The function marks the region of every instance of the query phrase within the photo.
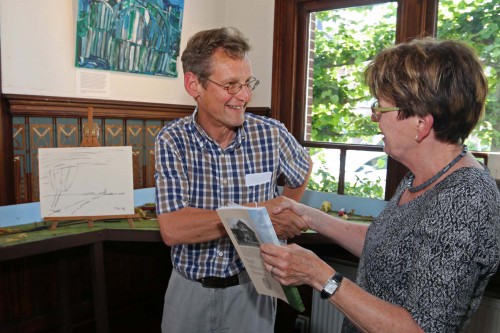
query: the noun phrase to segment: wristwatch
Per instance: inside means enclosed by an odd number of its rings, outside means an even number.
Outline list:
[[[337,272],[330,278],[329,278],[322,290],[321,293],[321,298],[323,299],[327,299],[329,298],[336,292],[340,285],[342,281],[343,277],[339,272]]]

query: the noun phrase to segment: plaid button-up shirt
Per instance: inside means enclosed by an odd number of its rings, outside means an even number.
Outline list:
[[[156,167],[155,179],[156,183],[156,205],[158,214],[175,211],[185,207],[191,207],[214,210],[231,202],[239,204],[266,201],[279,195],[277,184],[278,176],[283,175],[288,186],[294,188],[303,184],[309,168],[309,155],[285,128],[283,124],[273,119],[246,113],[244,125],[239,128],[233,141],[227,148],[223,149],[207,135],[195,120],[197,111],[191,115],[177,120],[164,127],[158,134],[155,147]],[[186,277],[194,280],[209,276],[227,277],[239,273],[244,267],[228,236],[210,242],[191,244],[182,244],[171,247],[171,257],[174,268]],[[246,176],[264,173],[270,174],[269,182],[252,184],[246,184]]]

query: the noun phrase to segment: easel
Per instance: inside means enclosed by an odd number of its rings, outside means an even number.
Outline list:
[[[59,222],[64,221],[68,221],[87,220],[89,228],[93,228],[94,221],[98,220],[115,219],[127,219],[130,228],[136,228],[133,219],[141,218],[139,214],[128,214],[123,215],[116,215],[94,216],[80,216],[58,217],[44,217],[44,221],[52,221],[50,228],[50,230],[55,230]],[[83,124],[83,130],[82,128],[83,136],[82,141],[80,147],[99,147],[100,145],[98,141],[99,129],[98,124],[93,123],[93,107],[88,107],[88,119],[87,123]]]
[[[88,119],[87,123],[83,124],[82,133],[83,131],[83,136],[82,141],[80,146],[83,147],[99,147],[100,145],[98,141],[99,132],[99,128],[97,123],[93,123],[93,107],[88,107]]]

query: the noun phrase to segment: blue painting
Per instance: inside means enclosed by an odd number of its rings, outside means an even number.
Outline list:
[[[179,53],[184,4],[184,0],[79,0],[76,43],[76,57],[75,62],[77,67],[98,69],[172,77],[178,77],[177,60]]]

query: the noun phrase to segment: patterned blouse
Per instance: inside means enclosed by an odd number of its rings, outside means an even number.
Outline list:
[[[386,207],[369,227],[357,275],[357,285],[379,298],[406,309],[425,332],[443,333],[448,332],[459,332],[465,328],[473,313],[478,309],[484,291],[490,278],[497,271],[500,255],[500,196],[498,188],[488,171],[472,167],[465,167],[457,170],[422,195],[407,203],[399,206],[398,202],[406,187],[408,175],[400,184],[395,194]],[[343,332],[359,332],[346,318],[343,327]]]

